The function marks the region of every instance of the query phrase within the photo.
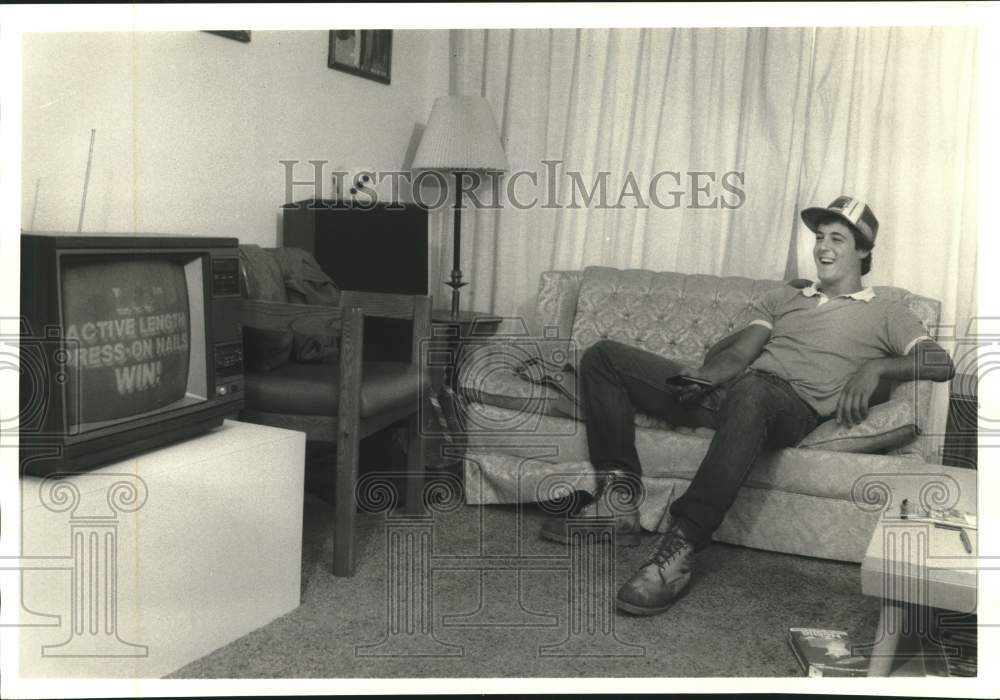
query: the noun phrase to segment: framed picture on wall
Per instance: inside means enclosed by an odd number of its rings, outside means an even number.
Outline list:
[[[391,83],[392,30],[331,30],[329,38],[328,67],[385,84]]]
[[[245,43],[249,43],[251,40],[251,32],[243,30],[223,30],[221,31],[206,31],[206,33],[213,34]]]

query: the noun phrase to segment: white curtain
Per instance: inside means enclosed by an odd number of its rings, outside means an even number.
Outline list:
[[[809,238],[797,215],[806,205],[825,205],[842,192],[867,199],[882,223],[869,283],[900,286],[943,301],[942,323],[963,333],[975,309],[976,199],[976,33],[974,28],[899,28],[452,30],[451,93],[484,95],[494,108],[513,173],[524,170],[538,173],[538,187],[521,178],[516,193],[542,201],[524,210],[511,206],[463,211],[463,269],[470,286],[463,290],[462,308],[530,318],[540,272],[549,269],[579,269],[591,264],[770,278],[813,277]],[[570,206],[573,192],[568,171],[575,171],[589,191],[601,171],[607,172],[608,200],[613,206],[632,177],[646,201],[621,197],[622,207]],[[445,208],[432,218],[435,242],[434,279],[444,280],[451,265],[451,215]],[[546,189],[546,160],[561,162],[555,194]],[[663,171],[657,189],[662,208],[647,197],[651,179]],[[720,186],[725,173],[744,195],[738,198]],[[930,425],[943,428],[943,392]],[[541,206],[554,195],[560,206]],[[714,207],[695,208],[716,199]],[[448,296],[444,286],[434,296]]]
[[[463,308],[528,315],[540,272],[549,269],[578,269],[591,264],[781,278],[785,273],[795,216],[795,197],[802,150],[802,113],[808,97],[806,68],[786,57],[806,53],[812,32],[800,29],[632,30],[589,29],[585,30],[459,30],[452,32],[452,93],[485,95],[496,110],[512,173],[523,170],[538,173],[539,185],[516,188],[528,198],[541,193],[540,205],[521,210],[514,207],[463,212],[463,268],[471,284],[463,295]],[[616,204],[631,172],[642,199],[622,197],[621,208],[570,206],[574,198],[571,170],[589,191],[601,171],[607,172],[608,204]],[[450,267],[450,219],[445,212],[437,221],[442,242],[437,279]],[[723,208],[741,201],[721,188],[721,178],[731,172],[730,184],[745,191],[742,207]],[[559,161],[556,192],[547,189],[545,161]],[[652,202],[648,192],[653,181],[660,205]],[[542,207],[553,194],[562,207]]]
[[[842,191],[868,199],[881,223],[867,284],[899,286],[942,301],[939,340],[951,353],[960,372],[975,374],[974,346],[967,342],[970,321],[975,316],[977,212],[976,71],[976,37],[974,28],[912,28],[820,29],[816,30],[799,195],[799,203],[826,202]],[[931,415],[923,419],[936,454],[942,446],[947,414],[948,385],[938,384],[933,395]],[[814,273],[810,232],[800,224],[796,239],[798,276],[809,277]]]

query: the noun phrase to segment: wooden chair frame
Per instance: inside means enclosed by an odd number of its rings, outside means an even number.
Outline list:
[[[243,326],[264,330],[336,337],[340,338],[338,411],[336,417],[269,413],[246,410],[241,415],[249,421],[306,432],[307,439],[337,443],[335,474],[335,521],[333,571],[338,576],[351,576],[355,573],[357,556],[354,537],[359,444],[360,440],[408,417],[408,440],[406,486],[406,512],[422,513],[422,491],[425,469],[421,432],[419,402],[364,419],[360,417],[364,320],[365,316],[413,320],[411,361],[420,372],[421,341],[431,337],[431,297],[351,291],[342,291],[339,306],[319,306],[244,299],[242,318]]]

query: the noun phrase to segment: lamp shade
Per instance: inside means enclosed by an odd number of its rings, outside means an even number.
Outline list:
[[[492,109],[486,99],[480,96],[447,96],[437,98],[411,167],[416,170],[505,171],[510,167],[500,142],[498,130]]]

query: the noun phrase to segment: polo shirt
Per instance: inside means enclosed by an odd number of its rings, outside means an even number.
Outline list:
[[[907,355],[918,341],[930,338],[920,321],[900,302],[879,298],[871,287],[852,294],[828,297],[813,285],[800,290],[788,286],[769,290],[752,305],[750,325],[761,325],[771,329],[771,336],[751,368],[772,373],[786,380],[806,402],[823,418],[835,412],[839,395],[846,384],[862,365],[873,359]]]

